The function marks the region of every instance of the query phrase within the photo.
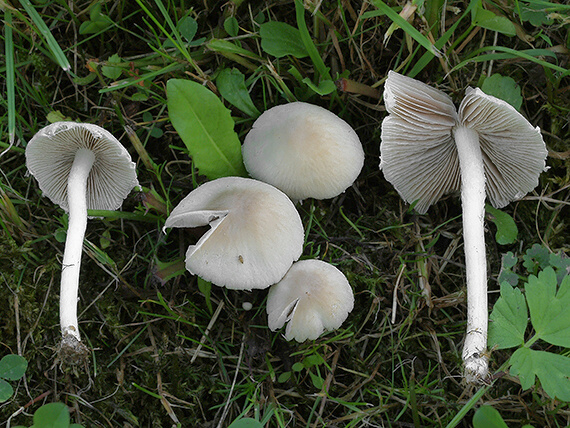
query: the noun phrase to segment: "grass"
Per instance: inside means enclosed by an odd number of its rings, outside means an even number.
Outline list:
[[[536,0],[532,10],[525,1],[484,3],[484,8],[511,21],[520,32],[513,37],[471,23],[471,12],[478,2],[458,1],[425,17],[416,12],[384,45],[384,35],[401,9],[395,1],[310,3],[312,14],[304,11],[301,2],[235,2],[111,1],[94,10],[90,2],[41,1],[25,3],[26,9],[5,9],[2,42],[6,56],[0,62],[4,99],[0,99],[0,300],[0,356],[13,352],[25,357],[30,365],[13,398],[0,405],[0,426],[32,423],[31,415],[42,404],[58,400],[69,405],[73,421],[88,427],[225,427],[241,416],[255,417],[267,427],[470,426],[475,408],[488,403],[498,410],[510,426],[567,426],[570,415],[568,403],[551,399],[538,387],[524,392],[515,378],[500,372],[492,386],[468,386],[461,382],[461,353],[465,324],[464,272],[459,198],[449,195],[420,217],[405,205],[378,169],[380,124],[386,113],[377,95],[389,69],[395,69],[443,89],[457,101],[467,85],[476,86],[489,71],[512,77],[523,90],[523,114],[542,131],[552,156],[535,192],[503,209],[516,220],[520,232],[516,244],[497,245],[490,221],[486,237],[492,304],[497,299],[501,254],[511,251],[518,255],[538,242],[554,252],[568,252],[569,110],[568,50],[570,46],[568,7]],[[235,68],[244,74],[247,90],[258,111],[295,99],[321,105],[342,116],[359,133],[366,155],[365,167],[354,186],[333,200],[307,201],[298,207],[306,230],[304,257],[329,260],[346,274],[356,295],[355,309],[340,329],[303,344],[285,342],[280,333],[268,331],[265,310],[266,291],[236,292],[204,284],[188,273],[176,276],[176,264],[199,235],[190,231],[161,231],[167,212],[203,180],[167,117],[165,86],[169,78],[189,79],[203,84],[219,96],[215,79],[224,68]],[[67,367],[55,358],[58,339],[58,288],[67,215],[42,196],[35,181],[26,174],[24,147],[35,132],[48,123],[48,115],[99,124],[114,134],[133,155],[143,192],[131,194],[119,213],[101,212],[88,225],[80,291],[80,329],[92,352],[85,367]],[[309,56],[274,58],[261,48],[259,25],[271,19],[296,27]],[[241,141],[255,119],[228,103]],[[491,371],[496,373],[509,356],[508,350],[491,354]],[[347,91],[326,92],[323,82],[345,78]],[[231,17],[237,18],[238,32],[231,37],[232,26]]]

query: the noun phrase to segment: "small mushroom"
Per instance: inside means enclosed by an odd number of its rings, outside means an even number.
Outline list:
[[[331,264],[318,260],[304,260],[294,263],[282,280],[269,289],[267,301],[268,327],[274,332],[288,322],[285,332],[286,340],[294,339],[299,342],[316,339],[326,330],[334,330],[340,327],[354,307],[354,296],[348,280],[342,272]]]
[[[281,190],[294,200],[302,200],[307,198],[326,199],[334,197],[345,191],[355,181],[363,166],[364,154],[359,138],[353,129],[342,119],[322,107],[302,102],[294,102],[288,104],[277,106],[265,111],[254,123],[252,128],[246,136],[242,149],[244,164],[251,177],[273,185]]]
[[[186,266],[187,270],[217,285],[233,289],[263,289],[280,280],[285,274],[293,262],[299,258],[302,252],[304,239],[304,231],[300,217],[292,202],[283,192],[268,184],[253,179],[236,177],[224,177],[205,183],[194,190],[181,201],[166,220],[164,228],[179,227],[195,227],[208,225],[212,228],[202,236],[195,245],[190,245],[186,254]]]
[[[466,381],[473,382],[485,378],[488,373],[488,360],[486,354],[488,319],[486,262],[484,234],[484,206],[486,195],[494,207],[501,208],[514,200],[519,199],[538,185],[538,176],[545,170],[546,148],[539,129],[534,127],[508,103],[484,93],[479,89],[468,88],[457,112],[450,98],[442,92],[414,79],[390,71],[385,84],[384,99],[389,116],[383,120],[380,151],[380,167],[385,177],[396,189],[404,200],[410,203],[417,201],[415,208],[421,215],[444,194],[460,190],[463,209],[463,226],[466,267],[467,297],[467,330],[463,353]]]
[[[126,197],[134,187],[138,185],[134,164],[128,152],[112,134],[97,125],[71,122],[56,122],[38,131],[26,146],[26,160],[27,168],[37,181],[43,194],[70,214],[63,259],[60,295],[60,321],[62,337],[62,351],[79,354],[84,353],[85,348],[82,344],[78,326],[77,311],[79,276],[83,243],[87,222],[87,210],[114,210],[119,208]]]

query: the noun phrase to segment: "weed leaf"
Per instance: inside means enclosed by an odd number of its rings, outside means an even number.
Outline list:
[[[18,380],[22,378],[28,366],[28,363],[26,359],[18,355],[8,354],[3,357],[0,361],[0,378],[8,380]]]
[[[523,101],[520,87],[513,78],[496,73],[486,78],[480,88],[487,94],[503,100],[510,104],[519,112]]]
[[[9,383],[2,379],[0,379],[0,403],[2,403],[8,400],[12,396],[14,392],[13,388]]]
[[[267,53],[278,58],[290,55],[298,58],[302,58],[309,55],[302,41],[299,30],[288,24],[275,21],[271,21],[261,25],[259,30],[261,38],[261,48]]]
[[[557,277],[552,267],[548,267],[539,273],[538,277],[531,275],[525,288],[531,317],[531,321],[537,335],[541,339],[555,345],[566,347],[570,347],[570,314],[567,308],[570,307],[570,276],[565,277],[556,294],[557,282]]]
[[[534,385],[536,376],[538,377],[544,390],[550,397],[559,399],[565,401],[570,401],[570,358],[561,355],[543,351],[532,350],[526,347],[521,347],[510,357],[511,367],[510,371],[511,375],[518,376],[523,389],[527,389]]]
[[[475,413],[473,417],[473,428],[509,428],[506,424],[498,411],[491,406],[485,405],[479,408]]]
[[[58,428],[69,427],[70,421],[70,415],[67,406],[62,403],[56,402],[44,405],[35,412],[33,419],[34,423],[33,428]]]
[[[486,203],[485,210],[490,216],[491,221],[496,225],[497,231],[495,237],[497,243],[501,245],[511,244],[515,242],[518,234],[518,230],[513,218],[508,214],[491,206]]]
[[[234,106],[251,117],[258,117],[260,113],[252,101],[249,93],[245,84],[245,76],[238,70],[234,68],[230,69],[226,68],[220,72],[216,79],[216,83],[221,96]]]
[[[251,418],[241,418],[243,419],[236,420],[230,424],[228,428],[262,428],[263,426],[260,422],[255,419]]]
[[[170,79],[167,83],[167,103],[170,120],[186,146],[195,166],[199,169],[199,173],[211,180],[226,176],[246,176],[241,153],[241,145],[237,135],[234,130],[234,122],[229,111],[211,91],[198,83],[189,80],[177,79]]]
[[[490,316],[488,339],[489,348],[497,347],[497,349],[503,349],[524,345],[524,335],[528,321],[528,312],[525,298],[519,288],[513,287],[506,282],[501,283],[500,297],[495,304],[492,312]]]
[[[480,1],[479,2],[478,6],[472,10],[472,24],[490,30],[499,32],[508,36],[516,36],[516,29],[513,23],[508,18],[497,15],[491,11],[484,9]]]

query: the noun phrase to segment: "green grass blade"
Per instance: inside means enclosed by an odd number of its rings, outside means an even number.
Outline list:
[[[296,0],[295,2],[297,25],[300,32],[301,39],[315,67],[322,79],[332,80],[328,67],[326,66],[313,42],[306,25],[305,16],[305,10],[303,4],[300,0]]]
[[[45,40],[57,63],[65,71],[70,71],[71,66],[64,53],[44,21],[29,0],[21,0],[20,2],[23,7],[34,23],[39,31],[41,37]]]
[[[501,46],[488,46],[479,49],[473,52],[470,58],[463,61],[454,67],[451,71],[456,71],[468,64],[472,62],[481,62],[488,61],[492,59],[498,59],[493,55],[501,55],[499,54],[487,54],[479,55],[480,53],[488,51],[496,51],[508,54],[508,58],[521,58],[535,63],[547,68],[560,72],[564,75],[570,74],[570,70],[548,62],[534,56],[532,54],[534,50],[522,51],[517,51],[517,50]],[[505,56],[499,56],[498,58],[502,59],[506,58]],[[542,55],[545,53],[535,53]]]
[[[402,17],[381,0],[372,0],[372,2],[376,7],[401,28],[405,32],[422,46],[430,53],[437,57],[441,56],[440,52],[436,48],[429,40]]]
[[[12,147],[15,137],[16,118],[15,101],[15,77],[14,54],[14,50],[12,28],[12,14],[7,8],[4,15],[5,19],[5,45],[6,77],[6,94],[8,106],[8,125],[9,143]]]

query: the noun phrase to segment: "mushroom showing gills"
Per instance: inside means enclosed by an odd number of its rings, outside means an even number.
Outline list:
[[[97,125],[69,122],[56,122],[40,130],[28,143],[26,149],[26,160],[27,168],[36,179],[42,192],[55,203],[69,213],[69,221],[63,259],[60,295],[60,321],[62,337],[61,351],[66,355],[83,355],[86,347],[82,344],[78,326],[77,311],[79,276],[82,251],[87,222],[87,210],[114,210],[119,208],[126,197],[134,187],[138,185],[134,164],[128,152],[112,134]]]
[[[268,184],[252,179],[237,177],[226,177],[207,182],[194,190],[175,207],[166,221],[164,228],[179,227],[194,227],[210,225],[211,229],[202,236],[195,245],[190,245],[186,254],[186,266],[187,270],[217,285],[233,289],[263,289],[280,280],[291,266],[301,255],[304,241],[304,231],[300,217],[292,202],[283,192]]]
[[[410,203],[417,201],[415,208],[421,215],[444,194],[461,190],[467,291],[467,329],[463,353],[465,379],[469,382],[479,381],[488,375],[488,360],[486,354],[488,319],[487,280],[484,233],[484,205],[486,196],[494,207],[501,208],[510,202],[522,197],[538,185],[538,177],[545,168],[546,148],[539,129],[534,127],[508,103],[484,93],[479,89],[468,88],[458,110],[446,94],[423,83],[390,71],[385,84],[384,99],[389,116],[383,120],[380,151],[380,167],[385,177],[396,189],[404,200]]]
[[[340,327],[354,307],[354,296],[348,281],[343,273],[331,264],[318,260],[304,260],[294,263],[283,279],[269,289],[267,304],[268,324],[271,330],[275,331],[288,322],[285,333],[286,340],[294,339],[299,342],[316,339],[326,330],[334,330]]]
[[[302,200],[307,198],[326,199],[334,197],[342,193],[355,181],[363,166],[364,154],[360,141],[355,131],[342,119],[322,107],[302,102],[294,102],[288,104],[277,106],[265,111],[254,123],[252,128],[246,136],[242,149],[243,158],[246,169],[252,177],[277,187],[294,200]]]

